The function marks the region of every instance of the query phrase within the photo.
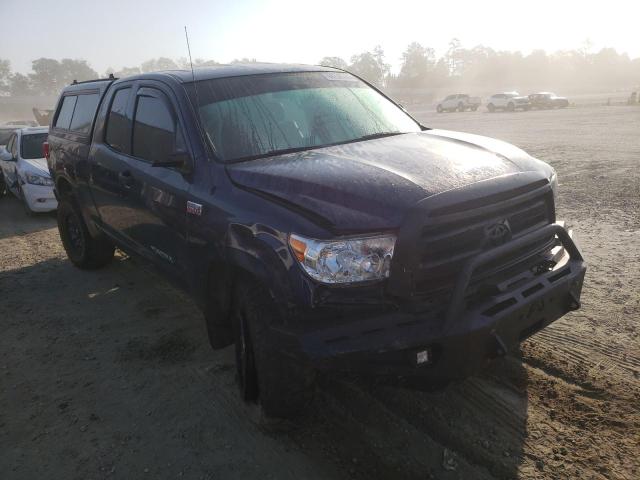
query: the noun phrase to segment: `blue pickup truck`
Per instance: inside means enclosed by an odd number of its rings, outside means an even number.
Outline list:
[[[215,349],[235,344],[240,393],[245,401],[258,401],[266,415],[284,417],[300,413],[313,394],[315,373],[323,370],[402,379],[427,386],[469,376],[579,305],[586,265],[567,228],[555,218],[556,171],[514,146],[491,138],[424,127],[384,94],[361,79],[343,71],[326,67],[252,64],[152,73],[126,78],[74,83],[63,90],[52,119],[45,149],[59,204],[58,223],[61,239],[70,260],[82,269],[97,269],[110,263],[115,247],[150,262],[193,297],[204,312],[209,339]]]

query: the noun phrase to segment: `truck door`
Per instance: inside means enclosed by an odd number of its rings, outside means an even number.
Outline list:
[[[158,162],[170,159],[176,153],[188,153],[178,113],[161,83],[151,81],[137,82],[131,91],[125,111],[130,119],[130,145],[123,145],[123,150],[131,152],[127,154],[110,155],[108,160],[98,154],[94,156],[95,169],[99,170],[108,165],[107,171],[101,174],[103,181],[96,188],[103,198],[95,200],[102,220],[111,233],[119,236],[134,249],[179,280],[187,278],[183,275],[186,259],[186,205],[190,184],[183,169],[177,167],[159,166]],[[105,140],[109,139],[108,119]],[[114,97],[114,104],[117,99],[117,91]]]

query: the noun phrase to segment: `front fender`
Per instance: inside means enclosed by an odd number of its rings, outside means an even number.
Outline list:
[[[206,250],[206,260],[201,257],[196,259],[195,291],[198,302],[206,310],[212,281],[218,283],[219,287],[212,290],[230,292],[239,276],[246,275],[263,284],[270,292],[282,314],[284,320],[295,306],[310,299],[310,290],[303,274],[289,250],[287,243],[287,234],[259,224],[249,225],[231,224],[221,244],[209,246]],[[228,303],[228,297],[225,293],[219,300],[220,305]]]

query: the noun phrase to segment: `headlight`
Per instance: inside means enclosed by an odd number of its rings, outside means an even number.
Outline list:
[[[554,170],[549,180],[553,192],[554,200],[558,199],[557,198],[558,184],[558,180],[556,171]]]
[[[46,186],[53,186],[53,182],[51,178],[36,174],[31,173],[27,173],[25,175],[27,183],[35,185]]]
[[[395,235],[385,235],[334,240],[321,240],[309,239],[292,233],[289,238],[289,243],[294,255],[308,274],[314,279],[326,284],[337,284],[381,280],[388,277],[396,239]]]

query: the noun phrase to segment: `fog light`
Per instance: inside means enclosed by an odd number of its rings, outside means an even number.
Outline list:
[[[418,365],[426,363],[428,363],[430,359],[429,351],[428,350],[424,350],[416,353],[416,362]]]

